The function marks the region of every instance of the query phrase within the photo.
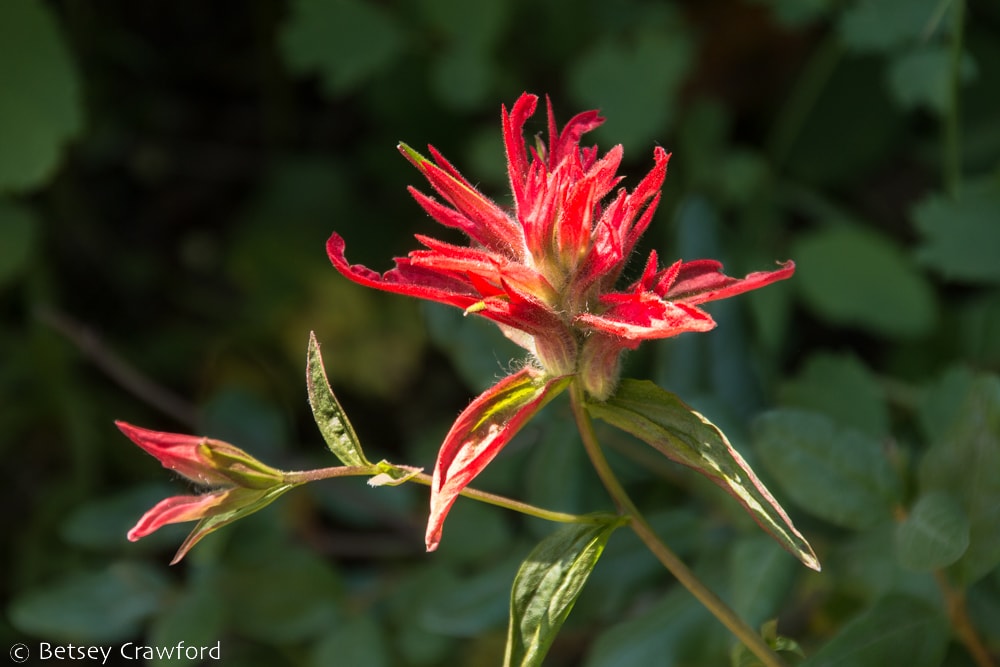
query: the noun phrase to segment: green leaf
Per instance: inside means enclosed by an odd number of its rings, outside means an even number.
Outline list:
[[[873,437],[885,437],[889,431],[889,412],[882,389],[869,369],[854,355],[819,352],[811,355],[798,376],[782,385],[780,392],[781,404],[824,413],[838,423],[855,428]]]
[[[955,499],[943,492],[932,492],[920,497],[911,509],[905,520],[897,526],[895,543],[897,559],[902,566],[915,571],[930,571],[952,564],[963,555],[969,546],[970,524],[962,508]]]
[[[541,665],[547,652],[571,610],[613,531],[622,524],[620,519],[608,523],[592,524],[573,524],[562,527],[535,547],[523,563],[514,581],[511,597],[510,620],[504,665],[524,667]]]
[[[753,0],[754,4],[766,5],[780,24],[792,28],[799,28],[818,20],[830,11],[833,0]]]
[[[914,222],[924,241],[916,255],[919,262],[938,272],[948,280],[975,283],[1000,284],[1000,263],[997,250],[1000,245],[1000,179],[993,178],[964,184],[961,199],[956,200],[942,194],[931,194],[914,208],[912,215]]]
[[[858,52],[882,52],[891,50],[908,43],[924,40],[932,33],[942,0],[860,0],[841,14],[838,28],[842,41],[849,48]]]
[[[893,507],[899,502],[901,493],[899,480],[883,453],[879,441],[857,431],[841,428],[824,415],[792,409],[782,409],[765,414],[756,421],[754,431],[754,444],[764,466],[777,480],[782,489],[799,505],[814,515],[841,526],[861,529],[892,518]]]
[[[964,366],[956,364],[946,370],[944,374],[924,392],[919,408],[918,421],[926,441],[932,446],[948,438],[950,431],[957,422],[965,399],[972,387],[976,377],[973,372]]]
[[[273,536],[269,541],[259,533],[239,535],[242,539],[232,541],[224,566],[217,569],[219,598],[227,605],[226,612],[232,631],[262,644],[293,644],[312,638],[326,636],[341,618],[342,582],[330,562],[309,549],[290,545]]]
[[[760,535],[742,539],[737,543],[730,556],[730,570],[732,607],[750,626],[757,626],[781,611],[781,602],[791,588],[795,574],[792,562],[774,541]]]
[[[919,476],[921,492],[939,491],[948,494],[959,502],[969,522],[969,547],[953,567],[960,581],[970,585],[1000,564],[1000,483],[1000,377],[985,375],[975,379],[965,397],[950,429],[928,449],[920,465]]]
[[[91,573],[76,572],[42,588],[30,590],[13,600],[8,609],[10,622],[23,633],[58,641],[94,643],[120,641],[137,635],[144,620],[156,611],[167,590],[167,583],[160,570],[138,564],[116,563],[100,571]]]
[[[311,657],[307,664],[311,667],[327,667],[333,665],[342,665],[354,667],[388,667],[393,664],[388,651],[385,639],[385,629],[380,627],[371,613],[350,619],[336,626],[317,643],[311,652]]]
[[[447,588],[433,592],[420,611],[418,621],[429,631],[453,637],[472,637],[481,636],[489,630],[501,626],[507,614],[506,594],[517,569],[520,559],[505,559],[501,563],[492,562],[490,567],[481,572],[453,583]]]
[[[611,34],[602,37],[572,61],[568,84],[571,95],[582,108],[600,108],[608,122],[594,134],[599,137],[609,137],[609,143],[622,143],[626,150],[650,151],[649,145],[672,125],[674,109],[678,108],[675,98],[690,69],[694,48],[690,35],[673,16],[658,16],[661,6],[647,17],[642,26],[626,38]]]
[[[155,646],[176,646],[180,641],[190,646],[214,646],[225,633],[225,610],[223,602],[213,586],[200,583],[191,586],[165,604],[152,622],[149,634],[149,643]],[[181,667],[199,662],[196,656],[189,658],[183,653],[159,660],[154,658],[149,664],[171,667]]]
[[[359,441],[347,417],[332,391],[326,377],[319,345],[314,332],[311,332],[307,352],[307,382],[309,399],[314,418],[329,449],[342,462],[348,466],[372,466],[364,454]]]
[[[909,667],[939,667],[946,651],[950,632],[947,620],[940,611],[919,600],[903,596],[890,596],[883,599],[842,628],[838,634],[801,666],[806,667],[883,667],[889,665],[905,665]]]
[[[615,394],[603,403],[588,403],[587,408],[591,414],[643,440],[671,459],[699,471],[728,492],[742,504],[764,530],[771,534],[777,541],[810,568],[820,570],[820,565],[812,549],[802,535],[792,525],[791,520],[720,430],[674,395],[649,382],[626,379],[621,384]]]
[[[46,4],[30,0],[6,0],[0,3],[0,98],[0,184],[0,191],[37,187],[45,182],[58,165],[65,144],[79,132],[82,126],[81,87],[73,61]]]
[[[434,30],[439,31],[452,43],[465,49],[484,51],[492,46],[503,33],[510,15],[511,5],[501,0],[483,0],[473,3],[462,0],[420,0],[419,6],[424,18]]]
[[[859,327],[879,335],[894,337],[915,337],[925,333],[934,325],[936,313],[934,294],[926,278],[916,270],[909,258],[888,238],[873,230],[848,224],[828,227],[805,235],[793,246],[792,254],[798,266],[795,282],[807,304],[819,315],[833,324]]]
[[[318,71],[322,78],[326,92],[334,96],[345,94],[391,64],[401,55],[404,44],[404,35],[394,16],[378,5],[357,0],[297,0],[292,3],[291,18],[284,27],[280,42],[285,59],[291,68],[302,75]]]
[[[591,647],[584,665],[589,667],[680,667],[688,665],[723,664],[719,661],[704,661],[702,649],[706,643],[720,647],[727,639],[721,641],[709,634],[714,630],[712,619],[708,611],[685,590],[675,587],[651,606],[600,632]]]
[[[0,287],[14,279],[27,268],[38,241],[39,224],[35,215],[27,209],[0,197]],[[2,152],[0,152],[0,160],[2,160]]]
[[[953,104],[952,97],[953,78],[951,45],[941,45],[925,46],[900,54],[893,58],[888,74],[891,92],[902,107],[908,109],[923,107],[943,116],[949,112]],[[963,83],[975,79],[976,69],[973,59],[967,53],[963,53],[960,64],[959,77]]]

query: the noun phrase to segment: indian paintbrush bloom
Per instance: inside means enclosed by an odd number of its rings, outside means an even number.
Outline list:
[[[499,205],[481,193],[431,146],[429,159],[403,143],[398,148],[421,172],[440,198],[430,197],[411,187],[410,193],[431,217],[443,225],[463,231],[470,241],[468,246],[455,245],[417,234],[421,248],[395,260],[395,268],[382,274],[345,260],[345,240],[335,232],[327,242],[328,257],[339,272],[361,285],[448,304],[495,321],[506,336],[529,351],[538,364],[506,378],[475,400],[459,417],[442,446],[435,468],[427,540],[429,551],[437,547],[444,518],[461,489],[471,481],[538,409],[576,378],[593,401],[611,397],[619,380],[621,354],[647,340],[712,329],[716,322],[698,305],[751,290],[791,276],[795,265],[788,261],[775,271],[753,273],[742,279],[727,277],[716,260],[677,261],[661,268],[655,251],[650,253],[640,278],[621,291],[615,286],[656,209],[670,154],[656,146],[653,169],[629,192],[616,174],[624,153],[620,144],[599,157],[597,147],[580,147],[581,136],[604,122],[595,110],[577,114],[559,131],[548,103],[548,146],[539,140],[529,149],[522,138],[525,124],[535,111],[538,97],[524,93],[509,110],[502,108],[502,125],[512,197],[510,209]]]
[[[200,521],[179,549],[172,562],[176,563],[204,536],[222,526],[262,508],[296,484],[285,482],[283,473],[260,462],[242,450],[228,443],[203,437],[154,431],[117,421],[118,428],[138,446],[159,460],[164,467],[174,471],[195,484],[208,490],[201,494],[173,496],[165,499],[146,512],[126,536],[131,541],[136,541],[169,524],[191,521]]]

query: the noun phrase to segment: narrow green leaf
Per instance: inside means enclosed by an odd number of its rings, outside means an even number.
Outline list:
[[[732,495],[743,505],[763,529],[811,569],[820,570],[819,562],[807,541],[794,527],[790,519],[756,475],[719,429],[672,394],[650,382],[625,379],[616,393],[605,402],[587,404],[591,414],[643,440],[671,459],[699,471]]]
[[[793,500],[814,515],[844,527],[862,529],[891,519],[894,505],[899,502],[901,493],[899,480],[883,453],[879,441],[858,431],[840,428],[822,414],[784,408],[764,415],[755,423],[754,444],[763,464]]]
[[[536,546],[523,563],[514,581],[511,597],[510,621],[504,667],[527,667],[541,664],[548,650],[571,610],[613,531],[623,523],[620,519],[608,523],[592,524],[572,524],[559,529]]]
[[[969,521],[962,508],[951,495],[941,492],[932,492],[919,498],[904,521],[896,529],[896,554],[898,562],[905,568],[920,571],[930,571],[953,563],[964,554],[969,545]]]
[[[1000,482],[1000,378],[992,375],[976,377],[969,388],[950,428],[942,432],[943,438],[934,442],[923,458],[919,471],[921,492],[940,491],[949,494],[958,501],[969,522],[969,547],[954,566],[962,583],[971,584],[1000,564]]]
[[[372,466],[365,456],[358,439],[347,417],[332,391],[328,382],[320,351],[320,347],[313,332],[311,332],[307,351],[307,384],[310,403],[315,420],[326,443],[331,452],[347,466]]]
[[[838,634],[801,666],[804,667],[881,667],[896,665],[911,667],[939,667],[946,650],[950,632],[947,620],[940,611],[915,598],[900,596],[892,596],[883,599],[842,628]]]

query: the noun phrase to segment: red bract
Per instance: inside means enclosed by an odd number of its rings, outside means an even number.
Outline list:
[[[600,158],[596,147],[580,147],[580,137],[604,122],[595,110],[576,115],[560,132],[548,105],[548,144],[526,148],[522,135],[526,121],[536,111],[537,97],[524,93],[509,112],[503,108],[502,123],[513,202],[512,209],[503,208],[481,193],[431,146],[429,159],[402,143],[399,150],[422,172],[441,199],[432,198],[410,187],[410,192],[427,213],[443,225],[461,230],[470,238],[471,246],[458,246],[417,235],[422,248],[395,260],[396,267],[383,274],[345,260],[345,240],[334,232],[326,246],[333,265],[348,278],[363,285],[452,305],[494,320],[507,336],[531,352],[549,376],[579,375],[590,396],[600,401],[610,395],[617,383],[620,353],[646,340],[711,329],[716,322],[696,304],[744,292],[790,276],[795,266],[789,261],[776,271],[752,274],[741,280],[723,275],[720,263],[708,260],[675,263],[659,270],[655,252],[650,255],[642,278],[622,292],[614,287],[638,240],[649,225],[658,203],[670,156],[660,147],[654,149],[654,168],[630,191],[618,187],[622,147],[617,145]]]
[[[431,146],[430,160],[403,143],[398,148],[423,174],[439,198],[428,196],[411,187],[410,193],[428,214],[443,225],[460,230],[471,240],[468,246],[450,244],[421,235],[415,237],[423,247],[395,260],[395,267],[382,274],[346,260],[344,239],[334,232],[327,242],[327,252],[335,268],[346,277],[365,286],[448,304],[493,320],[507,336],[530,352],[538,362],[538,369],[526,370],[486,391],[459,417],[441,449],[435,471],[427,538],[428,550],[436,547],[445,515],[459,493],[501,449],[532,414],[568,384],[567,378],[578,378],[593,401],[602,401],[611,396],[618,382],[621,353],[647,340],[712,329],[716,322],[697,305],[753,289],[791,276],[795,266],[789,261],[778,270],[735,279],[721,273],[721,264],[712,260],[680,261],[660,270],[655,252],[651,253],[640,279],[622,291],[614,289],[623,269],[655,213],[670,155],[660,147],[653,149],[654,167],[631,191],[618,187],[623,148],[616,146],[599,158],[597,147],[580,147],[581,136],[604,122],[595,110],[576,115],[559,131],[548,104],[548,146],[539,141],[529,149],[523,139],[524,126],[536,109],[538,97],[523,93],[510,110],[502,109],[502,125],[513,204],[511,209],[503,208],[481,193]]]

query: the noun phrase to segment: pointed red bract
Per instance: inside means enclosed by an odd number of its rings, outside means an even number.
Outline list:
[[[179,550],[172,563],[176,563],[200,539],[225,523],[258,510],[296,484],[286,482],[283,473],[262,463],[242,450],[228,443],[199,436],[162,432],[142,428],[117,420],[117,427],[137,445],[160,461],[165,468],[172,470],[207,490],[200,494],[167,497],[146,512],[127,534],[129,541],[136,541],[169,524],[193,521],[200,522]]]
[[[460,493],[495,457],[528,420],[550,400],[567,386],[569,378],[546,378],[533,369],[524,369],[505,378],[475,399],[460,415],[447,435],[439,452],[433,475],[430,516],[426,534],[427,551],[434,551],[438,546],[445,517]]]

